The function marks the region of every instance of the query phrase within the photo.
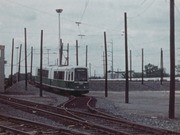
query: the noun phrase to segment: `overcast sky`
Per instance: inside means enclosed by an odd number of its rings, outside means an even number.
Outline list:
[[[168,73],[169,71],[169,17],[169,0],[0,0],[0,44],[5,46],[5,58],[8,62],[6,65],[6,74],[7,76],[10,72],[12,38],[15,38],[15,47],[19,47],[21,43],[23,46],[23,54],[24,52],[24,28],[27,28],[28,55],[30,52],[31,45],[34,49],[34,58],[33,71],[39,64],[40,30],[44,30],[44,66],[47,66],[48,57],[47,53],[47,49],[50,49],[49,62],[51,64],[55,64],[58,54],[58,15],[55,10],[59,8],[63,9],[61,16],[61,36],[65,46],[68,42],[70,45],[70,64],[75,66],[75,45],[77,39],[79,42],[79,64],[85,67],[85,49],[88,44],[88,63],[91,63],[91,74],[102,75],[103,73],[103,58],[104,44],[103,33],[106,31],[109,55],[108,65],[109,71],[111,67],[111,48],[113,42],[114,66],[113,64],[114,70],[119,70],[124,71],[124,37],[123,33],[124,29],[124,12],[127,12],[128,32],[128,49],[132,51],[133,70],[137,71],[141,71],[141,49],[144,48],[144,56],[145,64],[151,63],[158,66],[160,65],[160,49],[164,49],[164,65]],[[180,63],[180,43],[180,18],[180,0],[175,0],[175,5],[176,41],[176,64]],[[14,65],[16,65],[17,59],[17,53],[18,49],[15,49],[14,56]],[[28,66],[30,66],[30,56],[28,56]],[[74,22],[82,22],[79,26]],[[80,34],[86,35],[81,39]],[[14,66],[14,72],[16,72],[16,66]],[[24,59],[24,53],[21,58]]]

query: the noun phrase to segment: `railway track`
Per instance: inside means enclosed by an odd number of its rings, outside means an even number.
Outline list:
[[[77,97],[73,97],[75,98],[72,98],[68,101],[63,104],[62,106],[73,115],[77,116],[82,119],[107,126],[108,127],[112,127],[115,129],[120,130],[127,134],[136,135],[134,134],[140,135],[138,134],[145,135],[179,135],[180,133],[178,133],[162,129],[159,129],[147,126],[142,125],[128,121],[122,118],[117,117],[97,110],[96,108],[95,110],[94,104],[95,100],[91,97],[86,97],[84,98],[84,102],[82,102],[82,98]],[[72,109],[73,108],[87,108],[87,112],[84,112]]]
[[[174,135],[179,134],[174,132],[150,127],[139,125],[135,123],[130,122],[123,119],[117,118],[114,116],[109,115],[98,111],[92,107],[91,107],[94,103],[92,102],[95,102],[93,98],[85,97],[78,98],[76,97],[71,98],[71,99],[59,107],[54,107],[40,104],[34,103],[28,101],[24,101],[0,95],[0,101],[2,102],[23,110],[32,113],[32,111],[36,112],[36,114],[53,120],[57,122],[63,123],[67,128],[78,130],[79,133],[96,134],[101,135],[101,134],[126,135],[142,134],[147,135],[147,134],[152,135]],[[74,108],[78,108],[77,107],[81,109],[82,110],[74,110]]]
[[[68,115],[68,113],[62,109],[45,105],[35,103],[27,101],[23,101],[21,100],[0,95],[0,102],[5,104],[10,105],[18,109],[20,109],[27,112],[42,116],[60,123],[63,124],[64,124],[64,126],[69,128],[70,129],[78,130],[79,133],[84,134],[91,134],[104,135],[106,134],[111,135],[115,135],[124,134],[123,132],[113,129],[98,124],[92,123],[78,119],[73,116]]]
[[[0,134],[7,135],[7,134],[10,135],[37,135],[41,134],[46,135],[57,135],[62,134],[66,135],[73,134],[79,135],[80,133],[73,131],[62,128],[55,127],[48,125],[47,125],[43,123],[36,122],[25,119],[14,117],[6,115],[4,115],[0,114],[0,132],[1,130]]]

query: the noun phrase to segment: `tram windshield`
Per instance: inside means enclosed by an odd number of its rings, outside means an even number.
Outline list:
[[[87,73],[87,69],[85,68],[78,68],[76,69],[75,70],[75,81],[87,81],[87,76],[88,78]]]

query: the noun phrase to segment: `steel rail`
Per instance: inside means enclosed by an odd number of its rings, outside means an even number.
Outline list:
[[[0,124],[0,128],[6,131],[9,131],[15,134],[26,135],[32,135],[32,133],[24,132],[26,131],[19,130],[15,128],[5,126],[1,125]]]
[[[10,122],[15,123],[21,126],[22,125],[28,125],[28,127],[32,127],[34,132],[35,130],[35,128],[42,129],[40,130],[45,129],[52,130],[50,133],[48,130],[48,134],[55,134],[60,133],[58,134],[62,133],[67,134],[72,133],[70,134],[80,135],[78,134],[84,135],[86,134],[82,134],[81,133],[76,131],[65,129],[66,128],[52,126],[39,122],[37,122],[26,119],[15,117],[3,114],[0,114],[0,121],[5,120],[6,122]],[[8,123],[8,126],[6,125],[7,124],[3,125],[2,124],[1,122],[0,127],[2,127],[4,129],[10,129],[12,131],[14,130],[15,133],[20,132],[18,133],[32,135],[32,132],[28,132],[19,130],[16,128],[18,128],[17,126],[14,128],[11,126],[12,127],[8,127],[9,125],[10,126]],[[40,133],[42,134],[43,133],[47,133],[47,131],[41,131]],[[38,132],[39,134],[39,131]]]

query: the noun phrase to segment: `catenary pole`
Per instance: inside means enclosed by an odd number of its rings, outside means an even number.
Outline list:
[[[25,90],[27,90],[27,41],[26,28],[24,28],[24,32],[25,42]]]
[[[163,51],[161,47],[161,62],[160,60],[161,64],[161,86],[163,82],[163,78],[164,74],[163,71],[164,73],[163,62]]]
[[[43,30],[41,30],[41,35],[40,48],[40,97],[42,97],[42,75],[43,71],[42,73],[43,67],[42,68],[43,64]]]
[[[21,62],[21,54],[22,48],[22,44],[20,44],[19,59],[19,63],[18,72],[18,81],[20,81],[20,74]]]
[[[61,38],[60,40],[60,48],[59,52],[60,50],[59,55],[59,60],[60,58],[59,62],[59,66],[62,66],[62,62],[63,50],[63,43]]]
[[[76,64],[78,67],[78,40],[76,40]]]
[[[132,51],[130,49],[130,79],[132,82]]]
[[[175,115],[175,32],[174,30],[175,26],[174,19],[175,21],[174,12],[174,0],[170,0],[170,86],[169,101],[169,117],[170,119],[174,119]]]
[[[125,85],[125,103],[129,103],[129,86],[128,71],[128,44],[127,40],[128,42],[127,37],[127,15],[125,11],[124,16],[124,20],[125,26],[124,24],[125,34],[125,76],[126,80]]]
[[[89,78],[91,78],[91,63],[89,63]]]
[[[144,84],[144,49],[142,47],[142,84]]]
[[[88,45],[86,45],[86,65],[85,65],[87,68],[88,58]]]
[[[33,47],[31,47],[31,63],[30,76],[31,80],[32,78],[32,73],[33,61]]]
[[[12,40],[12,48],[11,61],[11,79],[10,77],[11,81],[12,82],[10,82],[12,86],[13,82],[13,66],[14,52],[14,37]]]
[[[107,78],[107,64],[108,66],[107,59],[107,45],[106,36],[106,32],[104,32],[104,39],[105,53],[105,97],[108,97],[108,91]]]
[[[69,42],[67,45],[67,66],[69,66]]]

